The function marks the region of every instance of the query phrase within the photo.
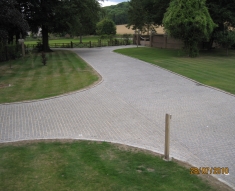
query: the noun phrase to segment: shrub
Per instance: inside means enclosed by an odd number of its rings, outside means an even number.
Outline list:
[[[96,27],[96,31],[97,35],[115,35],[116,33],[116,27],[113,21],[109,19],[105,19],[97,23]]]

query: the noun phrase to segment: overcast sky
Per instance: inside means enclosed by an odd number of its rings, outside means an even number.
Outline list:
[[[122,2],[127,1],[129,0],[105,0],[103,1],[104,2],[100,1],[102,7],[106,6],[115,5]]]

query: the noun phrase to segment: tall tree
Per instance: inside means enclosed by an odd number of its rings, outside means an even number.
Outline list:
[[[127,2],[123,2],[116,5],[113,5],[105,7],[102,8],[102,14],[100,16],[101,20],[105,18],[112,19],[116,25],[125,24],[129,23],[128,22],[128,15],[129,3]]]
[[[134,30],[138,29],[142,31],[144,29],[146,22],[146,16],[145,11],[142,5],[142,0],[131,0],[129,3],[130,5],[128,13],[128,20],[129,22],[127,26],[128,26],[129,29],[132,25],[132,29]]]
[[[169,6],[170,0],[144,0],[146,1],[142,1],[142,5],[144,9],[146,16],[147,22],[158,26],[162,25],[162,21],[164,16],[164,14]]]
[[[207,0],[206,3],[207,6],[212,19],[217,25],[212,34],[210,39],[210,43],[208,44],[208,48],[211,48],[214,41],[215,40],[219,37],[223,37],[223,35],[219,35],[219,36],[215,33],[219,33],[222,34],[230,27],[235,27],[235,1],[227,0]]]
[[[184,42],[185,47],[190,57],[194,57],[198,55],[199,50],[198,49],[198,43],[204,39],[208,39],[213,30],[216,26],[211,18],[205,3],[205,0],[172,0],[168,9],[164,16],[163,23],[165,29],[167,33],[171,36],[175,38],[180,39]]]
[[[100,7],[98,0],[88,0],[84,1],[80,0],[18,0],[18,2],[23,4],[23,8],[22,10],[27,17],[30,27],[33,32],[37,32],[40,27],[42,30],[42,37],[43,51],[50,51],[48,40],[48,33],[51,32],[57,33],[64,32],[70,32],[82,34],[86,33],[92,28],[91,25],[94,25],[95,20],[98,16],[98,12]],[[95,29],[93,26],[93,30]]]
[[[73,2],[74,4],[74,13],[72,14],[73,18],[72,17],[69,24],[70,32],[71,34],[80,36],[80,42],[81,40],[82,35],[93,34],[95,33],[96,25],[96,24],[99,20],[99,19],[98,15],[101,10],[101,8],[99,2],[95,0],[86,0],[86,1],[81,3],[79,0]]]
[[[228,54],[228,50],[231,46],[231,45],[235,44],[235,30],[227,30],[225,31],[221,31],[216,33],[216,40],[218,44],[227,50],[227,56]]]
[[[22,33],[23,37],[29,28],[27,23],[20,11],[17,8],[17,4],[15,0],[1,0],[0,3],[0,8],[1,6],[0,13],[0,41],[6,43],[7,40],[9,44],[10,43],[13,43],[13,36],[16,36],[16,43]]]
[[[115,35],[116,33],[116,27],[113,21],[109,19],[105,19],[97,23],[96,29],[96,33],[99,35]]]
[[[131,0],[130,3],[130,7],[128,12],[129,20],[128,27],[133,26],[133,29],[139,29],[142,31],[149,31],[149,29],[158,26],[162,25],[162,21],[167,8],[168,8],[170,0],[144,0],[146,1],[138,0]]]

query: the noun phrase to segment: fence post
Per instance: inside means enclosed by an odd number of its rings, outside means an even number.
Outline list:
[[[71,48],[73,48],[73,42],[71,40]]]
[[[22,54],[24,58],[25,56],[25,49],[24,40],[22,43]]]
[[[172,116],[170,114],[166,114],[165,119],[165,149],[164,156],[164,160],[169,161],[170,159],[169,155],[170,141],[170,121]]]
[[[6,45],[5,47],[5,51],[6,61],[8,61],[8,50]]]

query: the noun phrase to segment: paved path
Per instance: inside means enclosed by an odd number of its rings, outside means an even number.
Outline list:
[[[157,152],[163,153],[164,149],[164,118],[166,113],[172,114],[171,137],[171,156],[180,160],[186,161],[195,166],[200,167],[229,167],[230,171],[230,175],[216,175],[216,177],[235,188],[235,97],[211,88],[196,85],[196,83],[157,67],[138,60],[117,54],[111,51],[116,47],[110,47],[106,48],[82,49],[72,49],[78,54],[98,71],[103,76],[103,81],[95,87],[88,90],[57,98],[26,103],[4,104],[0,105],[0,142],[8,142],[21,140],[42,139],[65,138],[99,140],[121,143],[147,149]]]

